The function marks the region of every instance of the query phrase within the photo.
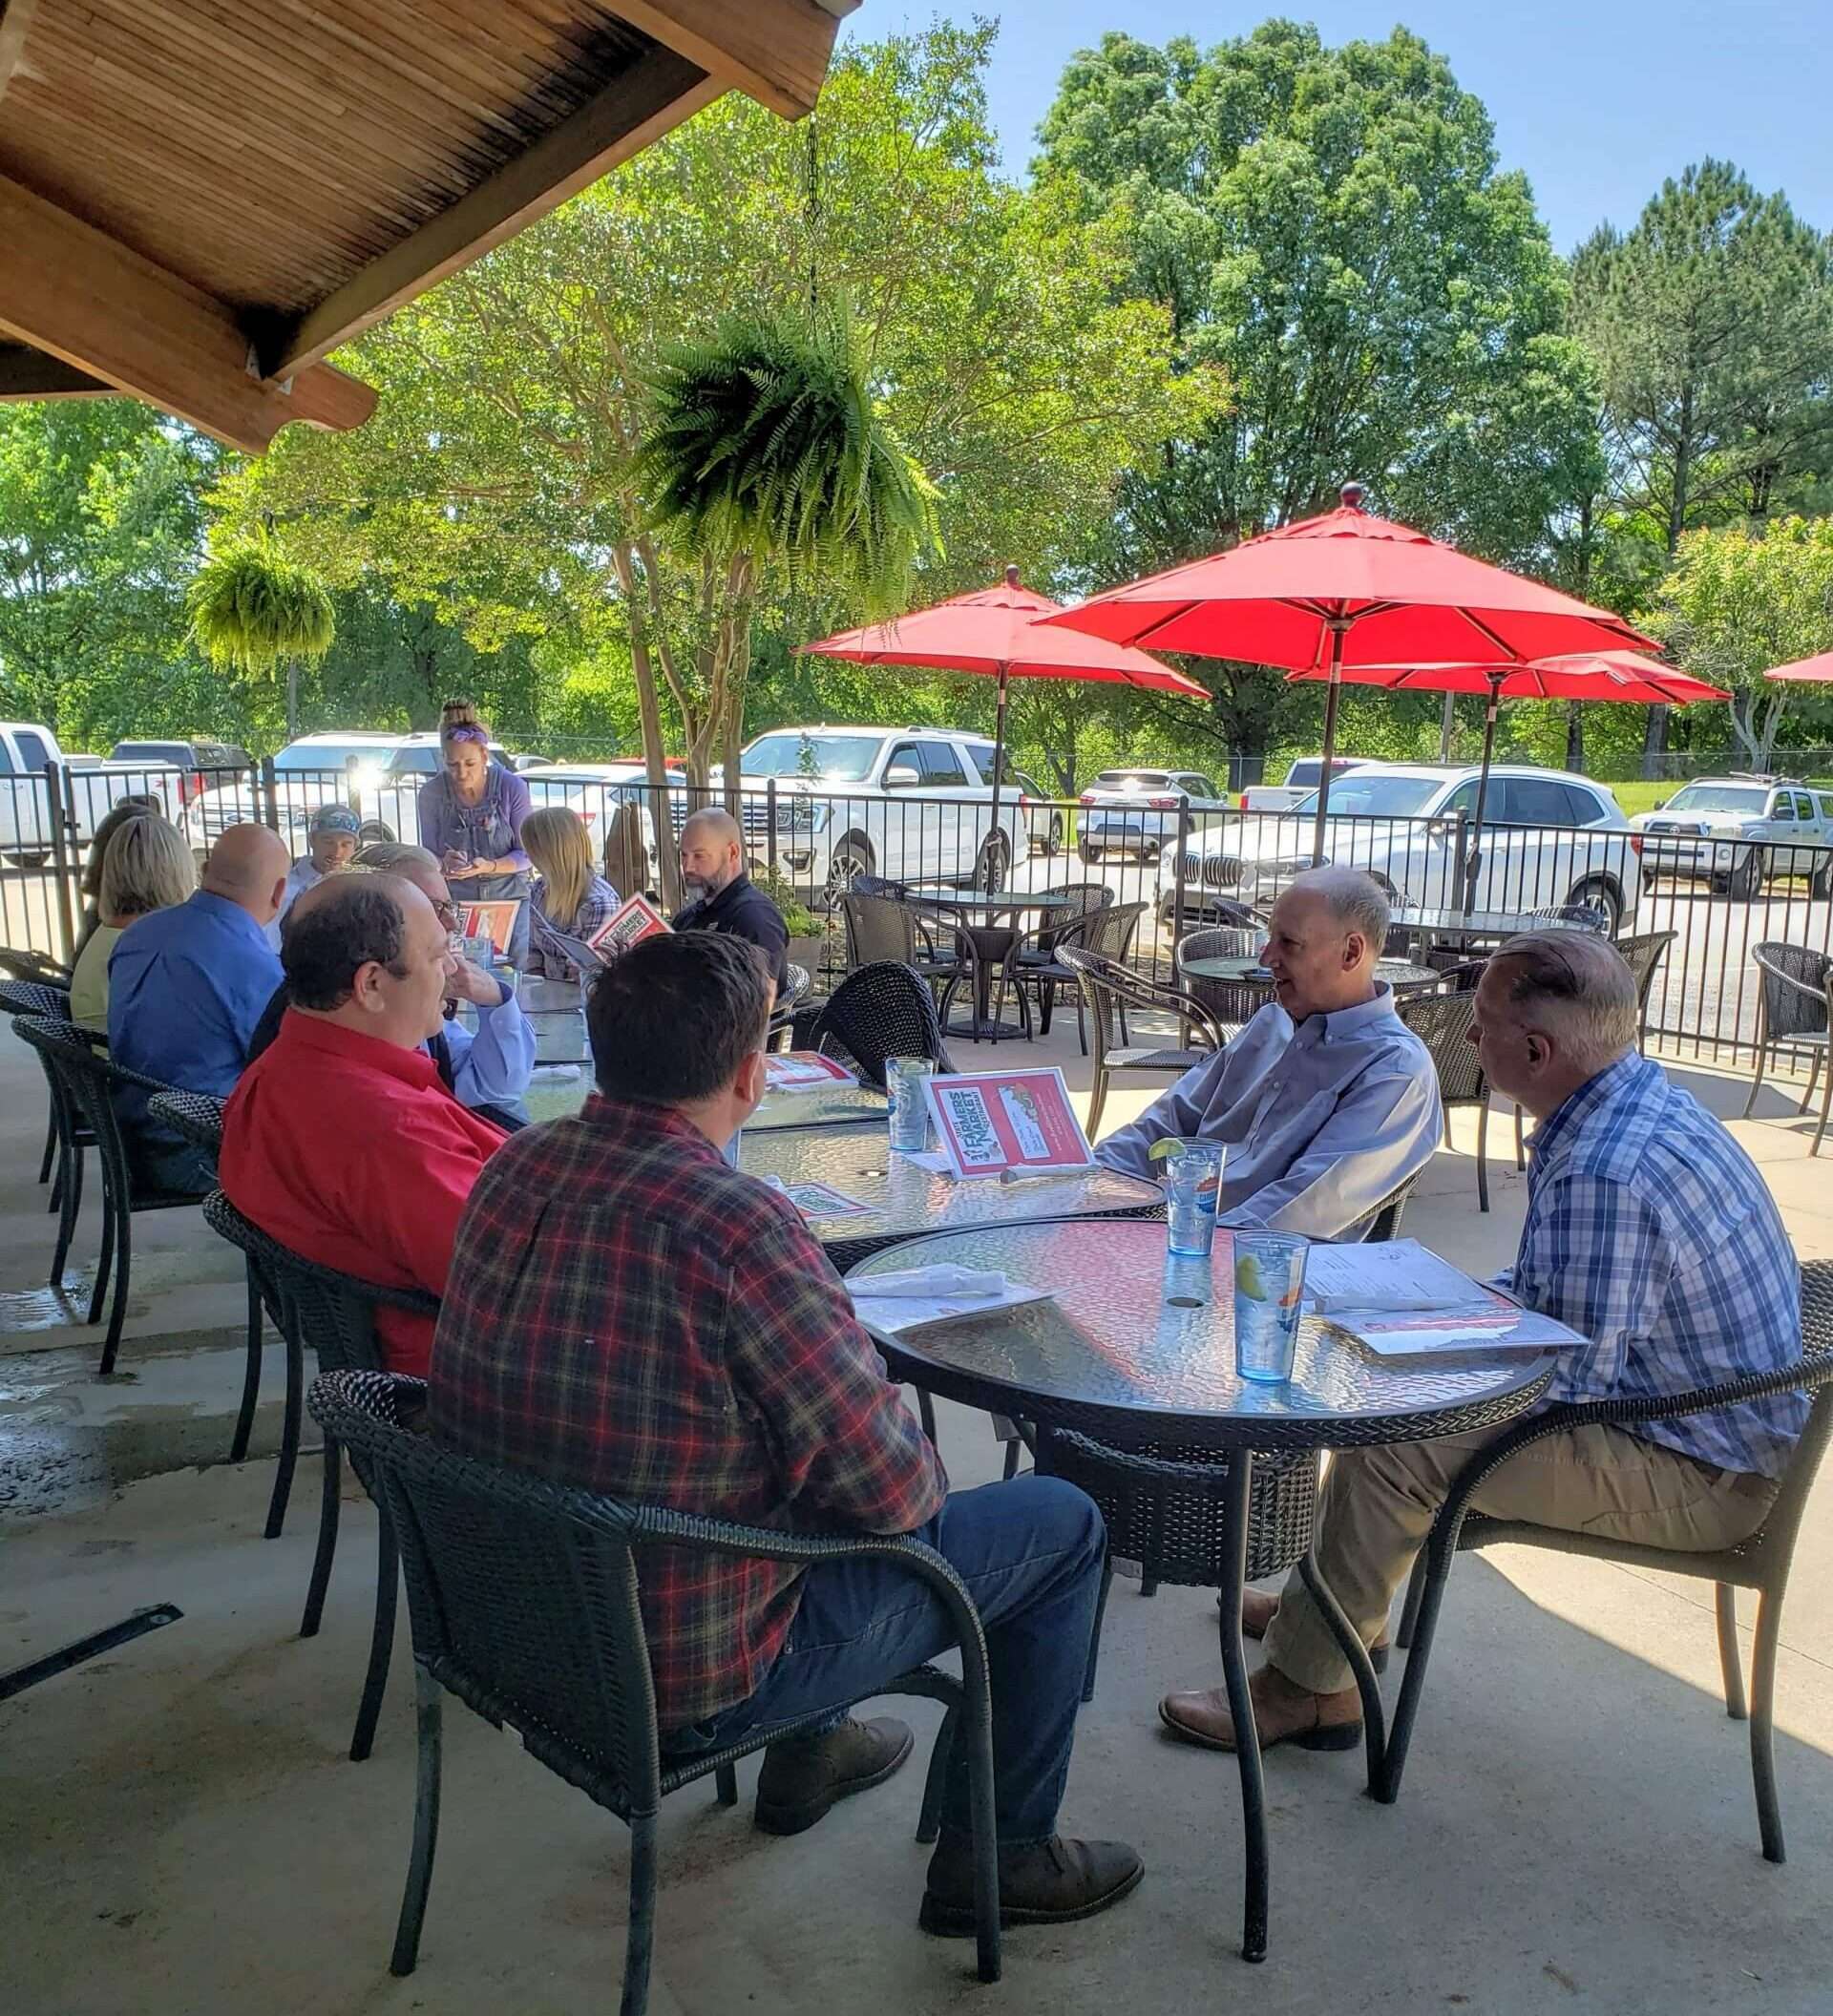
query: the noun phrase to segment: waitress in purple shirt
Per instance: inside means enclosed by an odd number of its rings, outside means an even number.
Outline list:
[[[490,758],[487,730],[477,721],[458,721],[442,727],[443,770],[420,789],[417,804],[420,843],[439,858],[454,901],[461,903],[493,900],[516,900],[520,904],[508,952],[511,962],[519,965],[526,956],[530,931],[531,863],[520,844],[520,830],[532,808],[525,782],[506,766]]]

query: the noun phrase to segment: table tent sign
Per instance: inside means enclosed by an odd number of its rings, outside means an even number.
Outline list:
[[[952,1173],[960,1179],[1056,1173],[1093,1167],[1093,1154],[1071,1102],[1062,1069],[1056,1067],[932,1077],[924,1082],[924,1092],[941,1148]]]

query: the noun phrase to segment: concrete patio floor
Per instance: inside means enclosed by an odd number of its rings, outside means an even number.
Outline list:
[[[974,1982],[971,1944],[930,1941],[914,1924],[926,1854],[912,1842],[920,1781],[916,1768],[789,1842],[752,1831],[748,1766],[735,1811],[695,1787],[666,1803],[653,2008],[661,2016],[1045,2011],[1344,2010],[1822,2012],[1833,2009],[1833,1502],[1823,1482],[1801,1542],[1778,1670],[1778,1765],[1791,1860],[1777,1869],[1759,1858],[1745,1731],[1723,1715],[1708,1588],[1519,1548],[1464,1560],[1457,1569],[1401,1802],[1382,1809],[1361,1796],[1359,1756],[1276,1752],[1267,1760],[1273,1858],[1272,1955],[1262,1967],[1240,1962],[1241,1832],[1233,1764],[1160,1739],[1154,1707],[1164,1688],[1215,1677],[1213,1602],[1202,1591],[1115,1586],[1097,1694],[1082,1722],[1064,1821],[1132,1839],[1148,1859],[1148,1880],[1126,1906],[1082,1926],[1008,1934],[1003,1983]],[[95,1381],[97,1337],[41,1289],[52,1234],[34,1177],[43,1096],[24,1047],[0,1035],[0,1670],[162,1602],[183,1619],[0,1705],[0,1892],[9,1897],[0,2008],[48,2016],[117,2016],[117,2011],[579,2012],[614,2007],[622,1958],[624,1830],[455,1704],[448,1709],[443,1831],[418,1973],[398,1983],[385,1969],[409,1844],[413,1775],[412,1688],[404,1621],[374,1756],[347,1759],[372,1602],[373,1512],[349,1501],[323,1633],[296,1637],[315,1523],[319,1466],[304,1460],[284,1538],[260,1538],[272,1462],[222,1463],[241,1376],[241,1270],[189,1212],[141,1220],[150,1254],[116,1380]],[[1404,1229],[1479,1273],[1510,1256],[1525,1195],[1501,1105],[1491,1123],[1493,1212],[1476,1212],[1468,1113],[1423,1179]],[[1764,1167],[1803,1257],[1833,1257],[1833,1162],[1806,1160],[1808,1130],[1780,1091],[1736,1130]],[[981,1419],[942,1404],[940,1444],[958,1484],[994,1476],[998,1454]],[[1723,1114],[1742,1107],[1743,1080],[1675,1060],[1675,1073]],[[1084,1088],[1072,1024],[1040,1049]],[[271,1447],[279,1356],[271,1351],[262,1431]],[[1109,1117],[1127,1118],[1152,1092],[1117,1092]],[[926,1740],[936,1716],[920,1702],[905,1710]],[[73,1259],[94,1256],[93,1205]]]

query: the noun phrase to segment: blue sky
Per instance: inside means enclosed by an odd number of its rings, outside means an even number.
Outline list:
[[[1783,188],[1799,214],[1824,232],[1833,229],[1833,6],[1822,0],[1555,0],[1501,9],[1471,0],[1339,0],[1231,10],[1176,0],[943,0],[930,9],[896,0],[865,0],[849,31],[868,36],[979,13],[998,17],[1002,30],[989,78],[990,107],[1009,172],[1022,176],[1066,58],[1117,26],[1154,43],[1186,33],[1204,46],[1237,35],[1275,10],[1315,22],[1329,43],[1381,37],[1400,20],[1448,59],[1461,85],[1484,100],[1494,122],[1501,163],[1527,171],[1557,248],[1569,252],[1603,218],[1627,226],[1663,178],[1708,153],[1734,160],[1764,190]]]

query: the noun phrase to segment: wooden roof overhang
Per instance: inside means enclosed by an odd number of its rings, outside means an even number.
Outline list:
[[[0,399],[133,393],[246,451],[260,452],[288,421],[354,428],[374,409],[373,389],[323,362],[329,352],[621,163],[730,88],[792,119],[813,107],[840,19],[854,0],[0,0]]]

